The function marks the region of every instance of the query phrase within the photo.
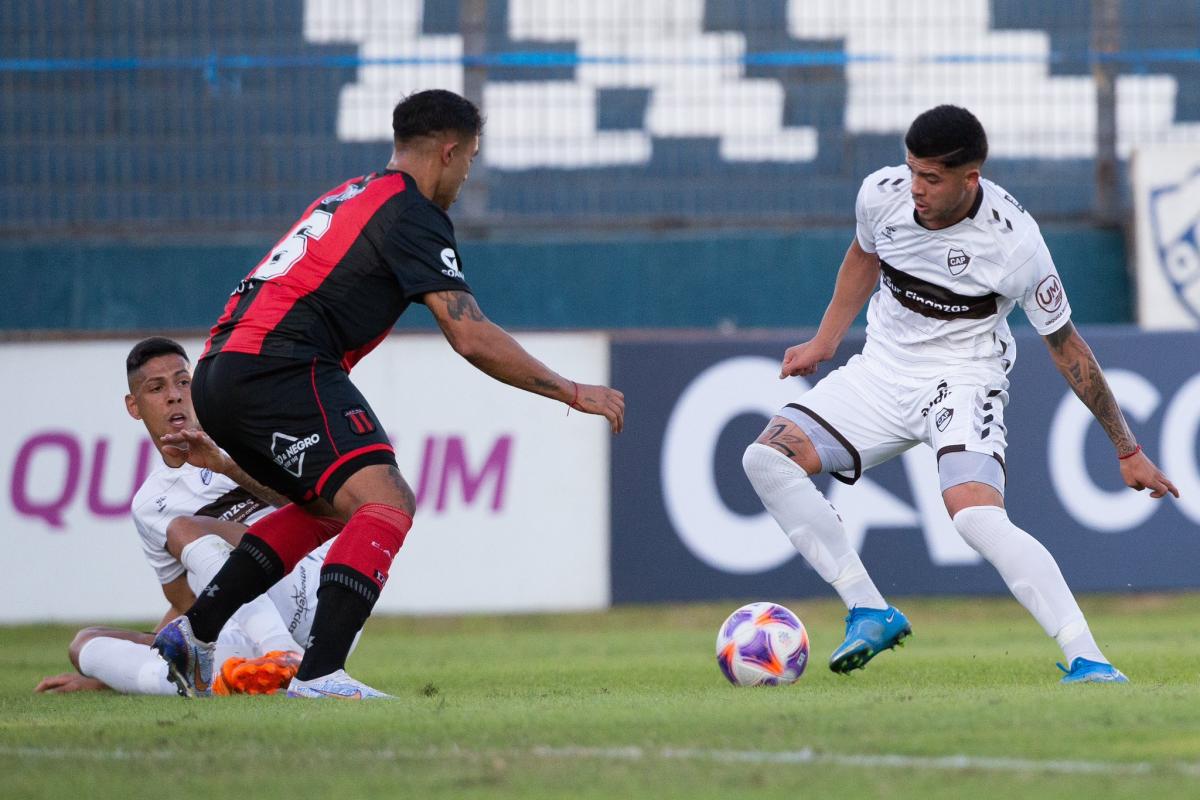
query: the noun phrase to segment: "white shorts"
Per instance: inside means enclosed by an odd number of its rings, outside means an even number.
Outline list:
[[[324,559],[334,540],[330,540],[302,559],[290,573],[268,590],[267,595],[278,610],[283,621],[297,645],[297,650],[303,650],[311,630],[312,620],[317,601],[316,593],[319,586],[320,572]],[[232,620],[222,628],[216,643],[216,664],[223,664],[228,657],[254,658],[264,654],[253,639],[246,634],[236,622]]]
[[[866,470],[900,454],[919,443],[927,443],[940,458],[947,453],[965,450],[994,457],[1003,467],[1006,444],[1004,409],[1008,399],[1008,379],[999,367],[988,364],[953,368],[936,377],[914,375],[860,353],[823,379],[780,413],[790,418],[798,411],[813,419],[849,451],[854,467],[833,475],[844,482],[853,483]]]

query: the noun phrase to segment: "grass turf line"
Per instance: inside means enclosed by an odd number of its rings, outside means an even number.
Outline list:
[[[348,796],[497,797],[635,797],[823,796],[851,792],[865,796],[934,797],[1095,794],[1107,797],[1191,796],[1200,792],[1200,636],[1193,622],[1200,610],[1200,595],[1084,597],[1082,603],[1102,648],[1134,681],[1129,687],[1057,685],[1057,648],[1011,598],[899,601],[913,622],[915,635],[905,649],[881,655],[864,670],[844,678],[828,672],[824,661],[842,637],[842,610],[834,602],[783,601],[803,618],[814,645],[808,674],[793,688],[736,690],[723,683],[712,654],[717,625],[737,603],[615,609],[596,615],[373,619],[349,666],[352,674],[400,698],[381,704],[299,703],[276,698],[222,698],[208,701],[104,695],[36,696],[29,691],[40,676],[68,669],[64,652],[73,627],[0,628],[0,797],[162,797],[164,784],[188,797],[251,791],[256,800],[329,790]]]

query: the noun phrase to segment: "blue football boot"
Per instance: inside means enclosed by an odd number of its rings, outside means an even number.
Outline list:
[[[1057,664],[1058,668],[1066,674],[1059,681],[1064,684],[1081,683],[1129,683],[1128,678],[1114,666],[1108,663],[1092,661],[1078,656],[1071,662],[1070,670],[1061,663]]]
[[[168,664],[168,678],[176,685],[180,695],[190,697],[211,696],[215,645],[199,642],[193,634],[189,620],[185,615],[172,620],[160,630],[151,646]]]
[[[892,605],[885,609],[854,607],[846,618],[847,623],[845,640],[830,656],[830,668],[832,672],[845,674],[862,667],[878,653],[902,644],[902,640],[912,633],[911,625],[905,616]]]

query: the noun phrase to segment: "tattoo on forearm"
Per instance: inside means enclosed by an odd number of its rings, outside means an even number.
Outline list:
[[[1093,414],[1119,452],[1131,451],[1135,446],[1134,438],[1097,361],[1087,344],[1076,333],[1073,325],[1069,323],[1045,338],[1050,348],[1051,356],[1057,367],[1075,393]]]
[[[758,441],[776,449],[789,458],[794,458],[799,451],[801,439],[793,434],[787,433],[787,425],[779,424],[770,427],[760,435]]]
[[[485,317],[472,295],[465,292],[450,292],[445,299],[448,313],[451,318],[457,321],[465,318],[472,321],[483,321]]]
[[[554,381],[536,377],[530,379],[530,385],[534,388],[552,392],[560,388],[559,384]]]

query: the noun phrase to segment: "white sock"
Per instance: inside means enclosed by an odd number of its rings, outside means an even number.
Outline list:
[[[955,527],[966,542],[996,568],[1015,597],[1034,617],[1048,635],[1056,639],[1070,663],[1073,658],[1081,656],[1096,661],[1107,662],[1091,635],[1084,617],[1052,556],[1041,543],[1011,522],[1003,508],[991,506],[973,506],[960,511],[952,518]]]
[[[176,695],[178,690],[168,679],[167,663],[148,646],[127,640],[105,637],[97,637],[86,642],[79,652],[79,663],[81,674],[101,681],[114,690],[127,694],[154,695]]]
[[[797,550],[823,579],[832,585],[849,609],[856,606],[883,609],[887,604],[863,566],[858,554],[850,545],[837,512],[816,487],[801,467],[774,448],[756,442],[747,447],[743,457],[743,467],[758,496]]]
[[[273,602],[264,594],[245,604],[231,617],[257,645],[261,654],[275,650],[296,651],[297,646]],[[223,566],[231,550],[230,546],[218,536],[208,535],[201,537],[185,546],[181,554],[181,562],[187,571],[189,585],[198,597]]]

